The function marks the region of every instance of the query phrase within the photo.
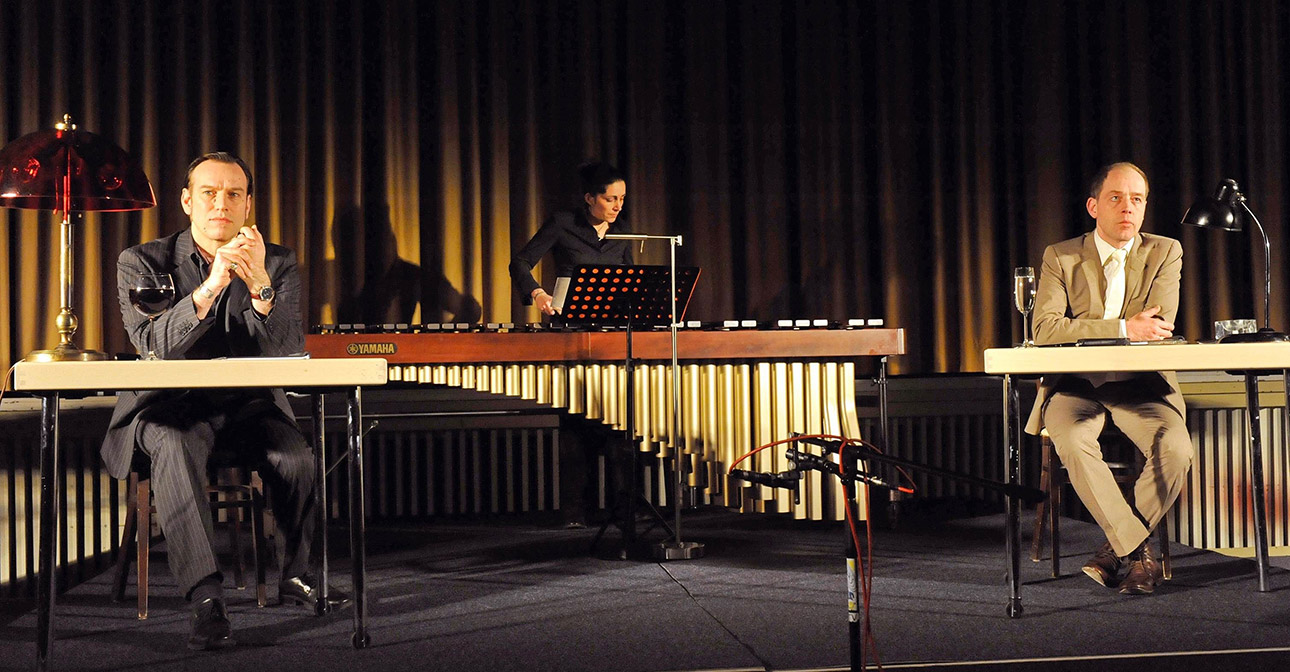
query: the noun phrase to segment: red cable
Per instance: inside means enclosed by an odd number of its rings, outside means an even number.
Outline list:
[[[847,522],[859,565],[859,579],[863,609],[863,642],[867,645],[864,650],[866,659],[870,650],[878,670],[883,670],[876,639],[871,627],[870,611],[873,575],[872,566],[873,536],[868,516],[865,520],[867,549],[861,549],[860,539],[855,520],[851,512],[851,506],[844,507]],[[866,446],[882,455],[882,450],[864,440],[829,434],[796,435],[765,444],[737,458],[728,468],[727,473],[733,470],[740,462],[761,451],[774,446],[815,438],[839,441],[843,446],[850,445]],[[908,487],[896,486],[898,491],[912,494],[916,490],[912,478],[903,468],[896,466],[897,470],[909,485]],[[864,504],[866,512],[870,511],[871,503],[869,489],[864,488]],[[838,471],[840,475],[846,474],[839,450]]]
[[[875,663],[880,671],[882,666],[876,640],[870,625],[870,612],[872,585],[872,528],[867,517],[865,521],[867,545],[867,550],[861,549],[859,536],[854,519],[851,514],[851,506],[846,506],[845,510],[849,528],[855,550],[860,572],[859,580],[862,597],[863,621],[863,636],[865,659],[871,650]],[[868,488],[865,488],[865,510],[869,511],[870,504]],[[839,461],[839,474],[843,473],[843,465]],[[849,439],[843,439],[848,443],[854,443]],[[863,658],[861,664],[866,663]]]
[[[854,439],[840,435],[824,434],[812,434],[810,435],[801,435],[778,440],[765,444],[737,458],[728,468],[727,473],[734,469],[740,462],[757,453],[768,448],[809,438],[813,438],[833,440],[848,444],[856,444],[867,447],[880,454],[884,454],[882,450],[873,444],[861,439]],[[911,476],[902,467],[895,467],[909,486],[895,486],[897,491],[907,494],[915,494],[916,487]]]
[[[844,437],[828,434],[813,434],[809,435],[800,435],[774,441],[763,445],[737,458],[729,467],[728,472],[746,458],[768,448],[778,445],[800,441],[804,439],[810,439],[814,438],[823,439],[837,440],[845,442],[851,440]]]

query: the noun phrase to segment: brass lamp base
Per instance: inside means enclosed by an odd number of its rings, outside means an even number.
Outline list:
[[[73,345],[63,344],[49,350],[42,350],[32,351],[22,361],[29,362],[85,361],[99,361],[111,359],[105,352],[91,350],[80,350]]]

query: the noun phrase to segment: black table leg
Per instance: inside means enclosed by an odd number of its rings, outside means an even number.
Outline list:
[[[329,589],[328,498],[326,476],[326,443],[324,394],[318,393],[311,396],[314,434],[315,462],[315,488],[316,524],[320,531],[320,554],[321,559],[319,585],[319,598],[315,607],[316,614],[322,616],[331,612],[331,606],[328,600]]]
[[[349,449],[350,536],[354,593],[354,631],[351,644],[357,649],[366,648],[370,643],[370,638],[366,630],[365,542],[365,489],[363,472],[360,389],[356,387],[347,394],[347,426]]]
[[[1008,558],[1007,578],[1010,592],[1007,614],[1011,618],[1018,618],[1023,611],[1020,594],[1020,543],[1019,504],[1015,496],[1006,496],[1006,543]],[[1017,486],[1020,481],[1019,436],[1014,437],[1013,424],[1013,415],[1019,413],[1019,409],[1014,408],[1016,402],[1011,375],[1003,375],[1003,434],[1004,438],[1006,481],[1010,486]]]
[[[1258,375],[1247,371],[1245,378],[1247,405],[1247,425],[1249,434],[1250,454],[1252,473],[1252,485],[1253,511],[1255,530],[1255,547],[1258,570],[1259,590],[1266,593],[1269,589],[1268,582],[1269,563],[1267,533],[1266,508],[1264,489],[1264,478],[1262,456],[1260,419],[1260,406],[1258,398]]]
[[[52,626],[56,588],[57,526],[60,521],[60,467],[58,463],[58,415],[59,393],[47,393],[42,396],[40,442],[41,490],[40,549],[37,606],[37,669],[42,672],[50,668],[50,657],[53,637]]]

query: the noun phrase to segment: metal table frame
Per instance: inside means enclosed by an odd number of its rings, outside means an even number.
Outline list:
[[[1267,593],[1269,565],[1261,431],[1259,419],[1258,378],[1262,375],[1282,375],[1286,383],[1286,412],[1282,418],[1290,433],[1290,343],[1231,343],[1227,344],[1147,344],[1122,346],[999,348],[985,350],[985,373],[1003,375],[1003,428],[1006,482],[1019,485],[1021,474],[1022,409],[1012,376],[1075,373],[1173,371],[1228,371],[1243,375],[1246,389],[1247,435],[1251,459],[1252,503],[1259,591]],[[1007,580],[1010,592],[1007,613],[1012,618],[1019,617],[1023,610],[1020,594],[1020,508],[1016,498],[1006,499],[1006,550],[1008,555]]]
[[[313,395],[316,474],[324,474],[325,437],[322,393],[332,389],[347,389],[346,411],[349,460],[350,533],[354,592],[354,648],[364,648],[371,642],[366,627],[365,543],[364,492],[361,423],[361,386],[383,385],[388,377],[385,360],[297,359],[254,358],[253,366],[246,360],[54,362],[20,362],[15,367],[14,388],[41,398],[40,424],[41,512],[39,536],[39,575],[37,589],[37,670],[50,670],[56,588],[57,531],[60,521],[59,402],[66,392],[88,393],[105,390],[277,387],[311,390]],[[321,521],[323,566],[319,612],[325,612],[328,572],[325,480],[315,486],[321,489],[318,511]]]

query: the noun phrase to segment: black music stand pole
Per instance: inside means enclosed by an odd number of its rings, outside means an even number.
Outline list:
[[[643,233],[609,233],[608,239],[633,240],[666,240],[671,251],[668,276],[671,280],[669,314],[668,326],[672,336],[672,426],[677,438],[676,454],[673,458],[673,478],[672,499],[676,507],[673,512],[672,531],[673,536],[671,540],[654,544],[654,557],[658,560],[690,560],[703,556],[704,548],[702,543],[681,541],[681,504],[684,500],[681,482],[681,459],[685,457],[685,451],[681,449],[681,367],[677,360],[676,333],[684,308],[676,312],[676,249],[681,247],[681,236],[650,236]],[[687,303],[694,290],[693,280],[689,289],[683,292]]]
[[[634,364],[632,334],[632,324],[629,304],[627,313],[624,369],[626,381],[625,392],[626,435],[630,454],[626,502],[622,529],[622,546],[619,557],[626,560],[629,550],[636,545],[636,506],[639,495],[636,481],[639,461],[635,424]],[[601,534],[612,521],[612,517],[601,526]],[[661,522],[661,515],[651,507],[653,515]]]
[[[636,545],[637,538],[636,523],[637,500],[644,498],[640,495],[637,482],[639,451],[637,444],[635,424],[635,404],[634,365],[632,331],[632,305],[629,301],[622,314],[626,316],[625,327],[625,357],[624,361],[625,383],[625,434],[630,454],[627,489],[624,507],[623,520],[619,521],[622,535],[622,545],[619,551],[619,558],[625,560]],[[616,521],[612,514],[601,526],[592,542],[593,552],[607,528]],[[659,512],[646,501],[645,503],[657,524],[662,524],[666,529],[666,523]],[[612,461],[622,457],[610,455]],[[578,286],[577,279],[570,286]]]
[[[670,288],[669,322],[671,346],[671,365],[673,389],[672,404],[672,415],[674,432],[677,438],[674,459],[674,506],[673,539],[655,544],[653,548],[654,558],[661,560],[692,559],[703,557],[705,550],[703,543],[682,541],[681,512],[683,499],[682,470],[682,460],[685,456],[680,441],[681,429],[680,408],[681,382],[678,358],[677,331],[681,318],[677,308],[677,276],[676,249],[683,244],[682,236],[654,236],[642,234],[608,234],[606,238],[634,240],[668,240],[670,250],[669,268]],[[693,283],[688,290],[683,292],[688,299],[693,289]]]
[[[568,286],[561,311],[566,323],[626,327],[625,373],[626,381],[626,432],[632,454],[625,517],[620,523],[624,546],[619,556],[625,557],[636,540],[635,519],[637,498],[641,498],[637,481],[637,438],[635,434],[635,385],[632,331],[634,327],[672,325],[673,400],[673,426],[676,438],[680,436],[679,407],[680,381],[676,350],[676,327],[693,291],[700,269],[691,267],[676,269],[674,252],[671,266],[580,266]],[[650,512],[675,540],[666,546],[679,545],[685,551],[660,559],[680,559],[702,556],[702,545],[682,543],[676,531],[668,526],[656,509],[650,504]],[[679,520],[681,504],[680,475],[684,453],[677,439],[675,457],[676,484],[675,503]],[[612,517],[601,528],[593,542],[593,549],[609,525],[615,522]],[[665,237],[618,234],[615,238],[644,239]]]

